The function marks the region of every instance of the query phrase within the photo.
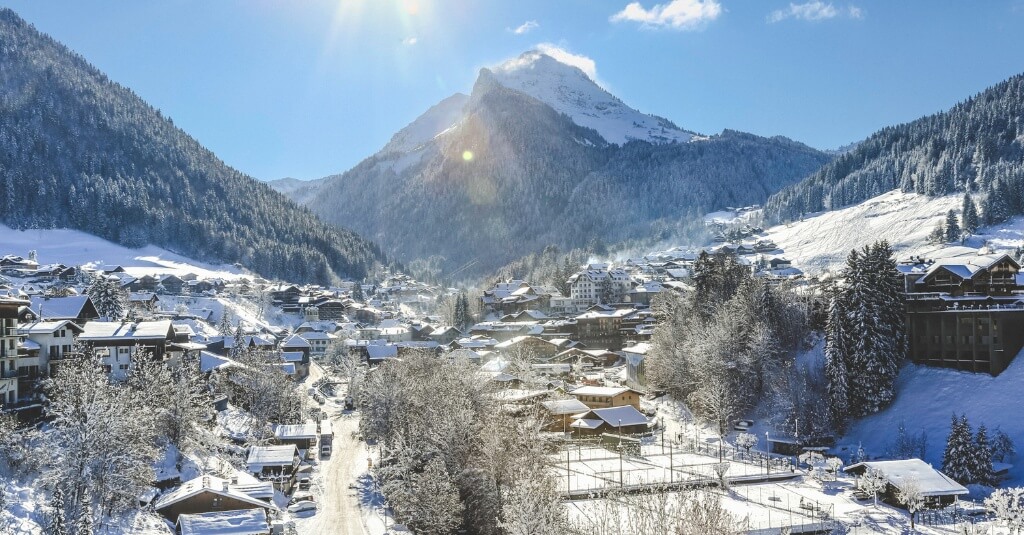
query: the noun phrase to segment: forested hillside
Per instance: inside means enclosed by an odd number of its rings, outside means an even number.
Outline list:
[[[1024,213],[1024,75],[1018,75],[992,87],[945,112],[925,117],[909,123],[882,129],[805,180],[773,195],[766,205],[766,216],[773,222],[793,220],[806,213],[834,209],[857,203],[897,188],[903,191],[939,196],[968,190],[981,193],[981,210],[988,223],[1000,221],[1011,215]]]
[[[704,213],[723,207],[764,202],[771,193],[808,175],[830,159],[829,155],[784,138],[766,138],[730,131],[688,142],[653,143],[634,140],[618,146],[526,93],[503,86],[491,71],[483,68],[459,122],[412,151],[381,151],[342,175],[327,178],[307,206],[329,222],[354,229],[406,262],[436,255],[447,270],[466,268],[466,275],[485,273],[552,244],[564,250],[588,246],[595,240],[614,243],[639,236],[671,236]]]
[[[384,261],[379,249],[351,232],[331,227],[266,185],[231,168],[130,91],[113,82],[75,53],[38,31],[7,8],[0,11],[0,221],[14,228],[76,228],[133,248],[150,243],[202,260],[240,263],[265,276],[300,281],[328,282],[340,276],[362,277],[374,263]]]

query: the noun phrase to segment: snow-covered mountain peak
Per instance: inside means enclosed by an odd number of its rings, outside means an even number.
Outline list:
[[[393,135],[391,139],[384,147],[381,152],[411,152],[415,150],[458,123],[462,118],[465,106],[469,99],[467,95],[460,93],[456,93],[433,106],[408,125]]]
[[[575,123],[595,130],[608,142],[620,145],[634,139],[658,143],[685,142],[692,138],[694,134],[682,130],[666,119],[642,113],[628,106],[601,87],[579,67],[562,62],[541,51],[533,50],[506,61],[490,70],[495,79],[505,87],[525,93],[543,102],[556,110],[569,116]]]

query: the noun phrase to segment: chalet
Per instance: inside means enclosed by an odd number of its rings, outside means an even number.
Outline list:
[[[287,304],[295,305],[298,304],[299,297],[303,295],[303,293],[300,288],[294,285],[279,285],[270,289],[269,294],[271,299],[274,304],[282,305]]]
[[[625,334],[622,330],[624,319],[635,314],[635,310],[631,308],[615,308],[602,305],[595,305],[583,314],[576,316],[576,336],[581,343],[589,347],[603,347],[618,351],[625,343]]]
[[[585,413],[577,415],[570,426],[578,435],[586,436],[597,435],[604,433],[613,433],[625,435],[638,434],[646,432],[650,429],[650,423],[647,417],[634,407],[628,405],[615,407],[591,409]]]
[[[639,410],[641,393],[635,390],[625,387],[616,387],[582,386],[567,393],[593,409],[613,407],[631,406]]]
[[[613,352],[605,350],[590,350],[577,348],[573,347],[554,355],[549,362],[556,363],[565,363],[587,368],[601,368],[613,365],[620,359],[619,355]]]
[[[19,270],[33,271],[37,269],[39,265],[37,261],[19,256],[15,255],[6,255],[0,258],[0,268],[6,269]]]
[[[1015,293],[1020,287],[1017,282],[1020,266],[1010,255],[991,255],[960,259],[948,259],[936,262],[918,262],[897,266],[904,279],[906,295],[906,320],[910,359],[921,364],[999,375],[1024,345],[1024,297]]]
[[[90,297],[86,295],[59,297],[33,296],[30,305],[24,309],[21,315],[21,321],[28,322],[42,320],[70,320],[80,325],[84,325],[90,321],[98,318],[99,314],[94,306]]]
[[[905,481],[912,480],[918,485],[925,500],[925,507],[939,507],[951,504],[956,501],[958,497],[970,493],[967,489],[941,472],[933,468],[927,463],[920,459],[863,462],[852,465],[843,470],[854,475],[862,475],[869,469],[878,471],[887,482],[886,488],[883,494],[885,501],[896,505],[903,506],[899,499],[898,487]]]
[[[328,333],[313,331],[295,335],[306,341],[309,347],[309,354],[315,356],[320,356],[324,355],[329,347],[335,341],[335,336]]]
[[[318,317],[320,320],[335,321],[341,321],[345,319],[346,306],[344,302],[338,299],[331,299],[317,305]]]
[[[267,509],[274,509],[273,505],[240,490],[238,486],[224,479],[209,475],[204,475],[188,481],[176,489],[161,496],[154,504],[155,510],[173,522],[178,520],[180,515],[192,515],[215,512],[245,510],[259,510],[265,517]]]
[[[133,292],[155,292],[160,281],[155,276],[149,275],[145,275],[136,279],[131,283],[129,285],[129,290]]]
[[[293,443],[288,445],[266,446],[253,446],[250,450],[246,463],[249,473],[262,479],[276,479],[287,478],[294,474],[300,463],[298,448]]]
[[[161,320],[157,321],[123,322],[93,321],[86,324],[78,339],[82,343],[90,347],[102,360],[105,370],[116,379],[124,379],[127,375],[131,363],[141,351],[151,352],[151,358],[155,360],[163,360],[169,344],[173,342],[175,334],[170,320]]]
[[[49,264],[38,266],[33,274],[33,276],[41,280],[47,280],[52,281],[58,279],[63,272],[68,268],[62,264]]]
[[[431,340],[443,345],[448,345],[463,336],[463,333],[458,329],[452,326],[442,326],[433,329],[427,336]]]
[[[147,315],[151,314],[157,310],[159,299],[155,293],[149,292],[131,292],[129,295],[129,311],[141,315]]]
[[[182,278],[172,274],[168,274],[158,277],[158,282],[157,289],[161,289],[164,293],[172,295],[181,295],[185,287],[186,283]]]
[[[19,347],[23,338],[18,332],[18,312],[20,308],[28,305],[28,301],[0,294],[0,405],[6,410],[18,402],[19,395],[18,366]]]
[[[497,344],[494,349],[505,354],[515,354],[517,353],[526,355],[533,359],[547,360],[559,353],[559,347],[548,340],[532,336],[518,336],[506,341]]]
[[[246,509],[190,514],[180,514],[177,519],[176,528],[179,535],[268,535],[272,533],[266,511],[261,508]]]
[[[50,363],[71,356],[76,337],[84,332],[83,328],[68,319],[57,321],[39,321],[20,325],[17,330],[19,335],[34,343],[38,349],[30,350],[27,357],[19,359],[19,376],[24,380],[34,380],[50,375]]]
[[[569,431],[573,422],[572,416],[587,413],[591,409],[589,407],[578,400],[574,398],[572,399],[554,400],[541,402],[540,406],[545,417],[544,429],[548,431],[563,432]]]

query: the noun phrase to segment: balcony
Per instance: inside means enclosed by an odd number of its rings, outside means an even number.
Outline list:
[[[5,370],[2,372],[0,372],[0,379],[8,379],[20,377],[17,369],[13,370]]]

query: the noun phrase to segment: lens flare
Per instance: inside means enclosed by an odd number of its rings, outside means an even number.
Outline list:
[[[464,161],[468,162],[473,160],[474,156],[473,152],[468,150],[466,150],[462,153],[462,157]]]

